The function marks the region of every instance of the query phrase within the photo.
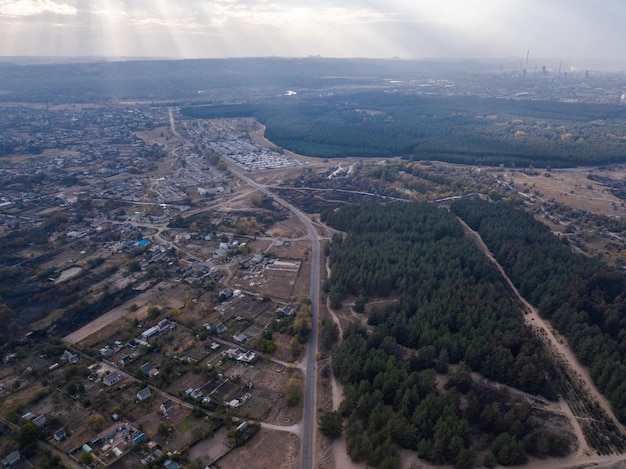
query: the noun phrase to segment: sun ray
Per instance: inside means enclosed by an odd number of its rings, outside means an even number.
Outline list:
[[[284,55],[300,56],[312,53],[330,56],[388,57],[398,55],[407,57],[504,56],[531,49],[535,55],[602,56],[626,56],[621,47],[625,34],[620,22],[626,14],[626,3],[612,0],[597,0],[593,3],[579,1],[499,0],[356,0],[206,0],[0,0],[0,55],[56,55],[210,57]]]

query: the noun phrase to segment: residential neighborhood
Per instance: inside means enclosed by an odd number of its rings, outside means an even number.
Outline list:
[[[235,211],[223,209],[241,190],[219,158],[228,158],[250,170],[305,164],[243,138],[235,126],[225,125],[220,136],[205,128],[194,145],[183,143],[170,129],[167,110],[144,107],[103,106],[38,110],[27,106],[1,110],[3,134],[16,155],[34,155],[0,160],[0,226],[7,232],[33,234],[33,228],[46,235],[15,247],[24,253],[23,269],[40,269],[39,281],[47,296],[35,296],[13,327],[27,338],[2,352],[5,369],[0,376],[0,394],[11,397],[2,413],[16,429],[32,423],[45,443],[78,463],[92,467],[141,466],[158,462],[166,467],[185,467],[196,447],[209,445],[199,457],[208,468],[256,432],[263,422],[296,421],[300,410],[284,403],[288,381],[304,379],[300,370],[284,367],[299,358],[303,346],[288,346],[293,332],[281,309],[301,310],[299,300],[307,295],[307,282],[298,280],[298,270],[272,272],[269,268],[283,256],[286,261],[300,263],[302,246],[284,242],[283,234],[270,233],[274,221],[289,218],[284,209],[269,202],[251,212],[248,201]],[[5,466],[18,467],[29,458],[29,451],[8,451],[4,457]],[[46,350],[35,357],[20,347],[42,347]],[[95,328],[91,322],[107,311],[110,318]],[[64,337],[62,341],[33,338],[40,333]],[[243,156],[254,152],[256,165]],[[30,325],[39,318],[41,322],[34,332]],[[28,293],[17,288],[15,298]]]

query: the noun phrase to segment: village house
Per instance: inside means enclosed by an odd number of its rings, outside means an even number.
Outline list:
[[[16,465],[21,459],[21,455],[19,451],[15,451],[11,453],[10,453],[4,458],[3,462],[3,466],[6,467],[10,467]]]
[[[78,355],[71,352],[67,350],[66,349],[60,358],[63,361],[67,361],[68,363],[75,364],[79,363],[80,359]]]
[[[63,428],[61,428],[54,432],[53,436],[56,441],[59,442],[66,438],[67,436],[66,430]]]
[[[255,353],[251,351],[243,352],[236,348],[234,349],[230,349],[223,353],[231,359],[243,362],[248,363],[252,362],[256,357]]]
[[[233,340],[237,342],[243,343],[247,341],[248,337],[244,334],[242,332],[238,332],[232,336]]]
[[[162,403],[160,407],[161,412],[165,415],[169,414],[173,409],[174,407],[173,403],[171,399],[168,399]]]
[[[244,421],[239,425],[238,426],[236,430],[241,434],[243,435],[247,435],[249,432],[249,426],[248,422]]]
[[[229,298],[233,296],[233,293],[231,289],[227,287],[226,287],[220,291],[219,294],[219,299],[223,301],[224,300]]]
[[[151,390],[147,387],[138,392],[136,396],[138,401],[144,401],[148,399],[151,395]]]
[[[109,387],[114,385],[120,381],[120,377],[118,372],[114,371],[105,376],[103,379],[103,383],[107,386],[109,386]]]
[[[180,469],[180,465],[176,462],[168,459],[162,465],[168,469]]]
[[[227,331],[227,327],[222,323],[220,322],[216,327],[216,332],[219,336]]]
[[[146,362],[140,367],[140,371],[145,375],[148,376],[153,368],[153,366],[149,363],[151,362]]]
[[[31,420],[37,427],[42,428],[46,425],[46,416],[44,415],[40,415]]]

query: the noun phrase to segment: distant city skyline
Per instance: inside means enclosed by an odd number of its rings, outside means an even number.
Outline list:
[[[403,58],[525,58],[528,50],[532,56],[528,68],[535,67],[534,57],[615,59],[626,64],[626,30],[620,23],[626,16],[626,2],[619,0],[348,0],[340,1],[260,0],[0,0],[0,56],[68,56],[200,58],[251,57],[283,56],[292,57],[319,55],[326,57]]]

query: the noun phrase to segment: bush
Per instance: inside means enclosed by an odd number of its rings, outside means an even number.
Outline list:
[[[85,451],[82,451],[79,456],[78,459],[80,463],[86,466],[88,466],[93,462],[94,458],[92,454]]]

